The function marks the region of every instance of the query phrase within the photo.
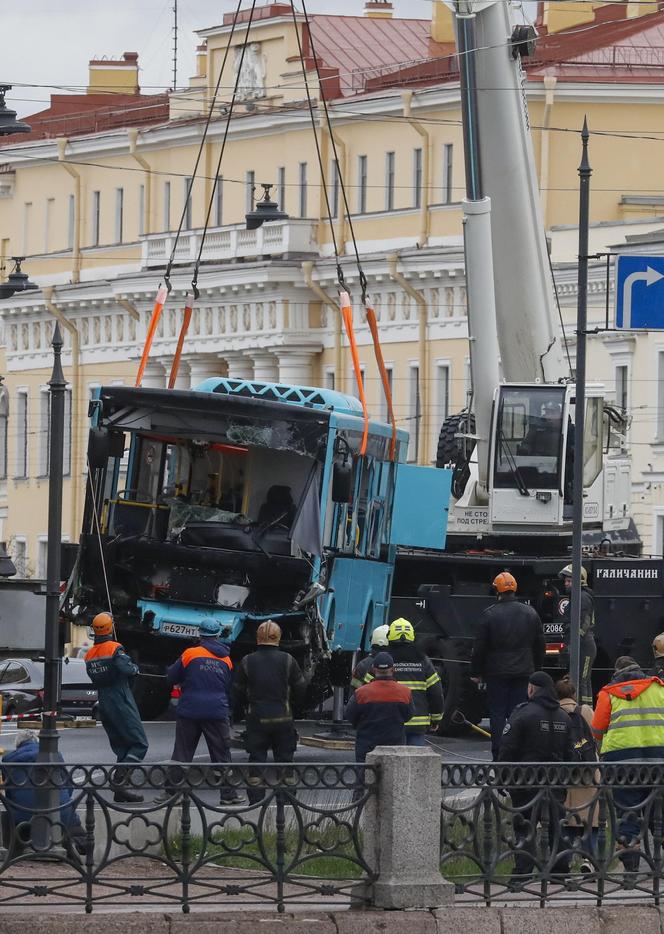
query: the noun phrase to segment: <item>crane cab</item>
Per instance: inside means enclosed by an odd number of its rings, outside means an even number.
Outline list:
[[[574,385],[504,384],[498,388],[494,402],[490,454],[489,491],[489,523],[494,529],[529,526],[529,531],[571,530],[574,460],[583,453],[584,524],[606,529],[626,528],[629,520],[630,476],[629,458],[622,450],[622,444],[610,446],[610,407],[605,410],[602,390],[589,388],[586,401],[584,451],[576,450],[574,423]]]

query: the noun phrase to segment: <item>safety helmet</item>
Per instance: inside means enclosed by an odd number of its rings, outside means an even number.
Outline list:
[[[199,633],[201,637],[214,637],[219,635],[222,627],[220,622],[212,618],[205,618],[199,622]]]
[[[109,613],[103,612],[98,614],[93,618],[92,627],[95,635],[103,636],[112,634],[113,630],[113,618]]]
[[[414,628],[410,622],[404,618],[399,618],[393,621],[389,627],[388,634],[388,642],[400,642],[398,641],[414,642],[415,638]]]
[[[372,646],[386,647],[388,644],[388,636],[390,628],[387,624],[379,626],[372,631],[371,642]]]
[[[561,578],[572,578],[573,574],[572,565],[568,564],[559,572],[558,576]],[[586,569],[582,565],[580,574],[582,586],[587,586],[588,581],[588,577]]]
[[[655,637],[652,644],[653,652],[656,657],[660,657],[664,656],[664,633],[661,633]]]
[[[498,574],[493,580],[492,585],[494,587],[498,594],[517,591],[517,581],[511,573],[505,571]]]
[[[280,626],[272,620],[267,620],[259,625],[256,635],[256,640],[258,645],[279,645],[282,636],[282,632]]]

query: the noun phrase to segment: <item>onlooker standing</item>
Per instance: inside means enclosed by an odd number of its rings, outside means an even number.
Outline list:
[[[628,655],[616,658],[614,674],[610,682],[600,690],[592,723],[593,733],[600,746],[601,758],[605,761],[664,759],[664,685],[655,677],[646,677],[637,662]],[[639,812],[643,807],[647,792],[636,787],[615,787],[614,799],[620,813],[617,842],[623,851],[619,856],[627,872],[636,872],[638,868],[641,825]]]
[[[118,763],[140,763],[144,758],[148,748],[148,742],[130,683],[140,670],[125,652],[123,646],[113,639],[113,619],[109,613],[100,613],[93,618],[94,644],[85,655],[86,670],[98,693],[99,715]],[[143,795],[127,789],[130,769],[125,765],[115,769],[111,783],[114,790],[114,801],[121,803],[137,803],[143,801]]]
[[[664,679],[664,633],[660,633],[653,641],[652,646],[654,658],[654,662],[650,674],[661,679]]]
[[[561,709],[551,677],[546,672],[538,671],[529,676],[527,687],[528,701],[516,707],[505,725],[498,755],[499,762],[573,762],[572,727],[568,714]],[[534,865],[533,850],[536,838],[536,825],[547,814],[551,846],[555,845],[555,838],[563,812],[565,793],[563,789],[541,787],[525,788],[521,786],[508,788],[514,809],[515,853],[512,884],[520,884],[532,873]]]
[[[180,657],[166,672],[166,679],[169,686],[180,685],[181,692],[177,707],[175,742],[171,760],[178,762],[192,762],[201,736],[204,736],[212,763],[231,763],[230,732],[230,690],[233,665],[229,656],[230,650],[228,645],[218,640],[222,625],[211,618],[201,622],[199,627],[200,639],[199,644],[184,651]],[[221,804],[240,803],[243,799],[239,792],[227,785],[222,785]],[[157,804],[166,800],[173,794],[168,788],[156,800]]]
[[[476,682],[486,682],[493,760],[497,759],[506,721],[516,706],[527,701],[528,677],[545,662],[545,644],[541,620],[535,608],[516,600],[517,582],[510,572],[502,572],[495,577],[492,584],[497,594],[497,601],[483,611],[476,631],[470,666],[470,677]]]
[[[292,763],[297,744],[297,735],[293,721],[292,703],[301,699],[306,691],[306,682],[298,665],[293,656],[280,650],[281,629],[275,622],[269,620],[260,624],[257,630],[257,651],[243,658],[238,667],[233,688],[233,700],[246,709],[246,722],[245,745],[251,763],[265,762],[271,748],[275,763]],[[249,801],[254,804],[264,796],[260,770],[249,769]],[[285,778],[290,778],[292,771]]]
[[[39,809],[39,785],[32,781],[28,766],[37,762],[39,743],[37,734],[31,730],[23,730],[16,733],[15,749],[5,754],[1,763],[25,766],[24,768],[3,769],[6,810],[9,818],[16,829],[17,842],[19,847],[29,841],[31,820]],[[73,787],[68,784],[64,773],[60,769],[54,779],[59,786],[60,810],[60,821],[63,831],[63,841],[71,857],[76,853],[83,855],[86,851],[86,834],[72,802]],[[59,752],[58,761],[65,763]]]
[[[370,654],[359,662],[355,667],[352,673],[351,682],[351,687],[354,691],[365,682],[365,677],[373,669],[373,661],[375,657],[380,651],[388,646],[388,640],[389,626],[384,624],[375,628],[372,633]]]
[[[411,690],[403,684],[395,680],[394,660],[388,652],[379,652],[373,659],[372,672],[374,680],[359,687],[350,699],[345,710],[345,718],[356,730],[355,756],[357,762],[364,762],[367,754],[377,746],[388,745],[404,745],[406,741],[405,724],[414,716],[416,711]]]
[[[593,702],[592,679],[592,670],[597,651],[594,635],[595,619],[595,609],[594,594],[588,586],[588,577],[586,569],[581,567],[581,592],[580,601],[581,605],[580,624],[580,679],[581,703],[592,706]],[[569,645],[571,634],[571,601],[572,579],[572,565],[568,565],[559,572],[559,577],[563,580],[566,596],[560,603],[565,642]]]
[[[424,746],[426,742],[425,734],[428,730],[437,728],[442,719],[444,703],[442,687],[439,675],[428,656],[415,645],[415,634],[413,625],[403,617],[391,622],[388,633],[389,652],[394,662],[394,679],[412,690],[415,713],[405,725],[406,745]],[[365,675],[365,683],[372,681],[374,677],[373,670]]]

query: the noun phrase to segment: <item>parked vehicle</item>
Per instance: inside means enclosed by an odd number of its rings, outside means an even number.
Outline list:
[[[43,662],[25,658],[2,658],[0,662],[0,694],[2,698],[2,714],[40,713],[43,709],[44,667]],[[83,659],[64,658],[62,664],[62,683],[59,710],[62,714],[73,716],[91,716],[96,718],[98,698],[97,693],[88,676]]]

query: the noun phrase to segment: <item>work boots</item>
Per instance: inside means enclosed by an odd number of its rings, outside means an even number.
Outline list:
[[[144,801],[144,796],[136,791],[130,790],[127,786],[130,774],[130,769],[125,766],[119,766],[113,770],[110,780],[110,786],[114,793],[114,802],[119,803],[140,803]]]

